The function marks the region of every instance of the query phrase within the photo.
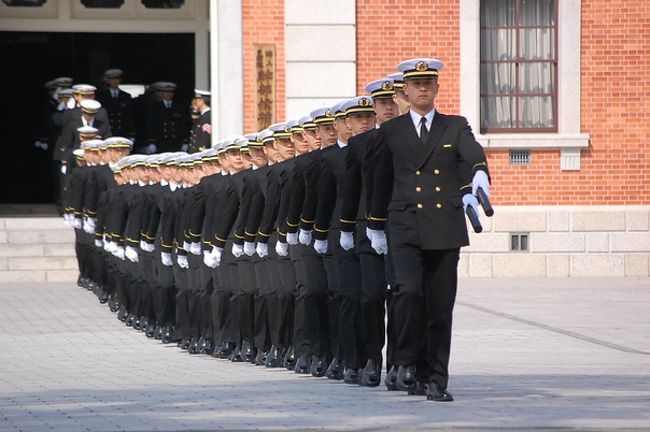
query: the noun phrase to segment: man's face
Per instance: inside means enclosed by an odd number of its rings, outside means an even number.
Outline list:
[[[237,149],[228,150],[225,154],[227,159],[229,163],[230,171],[233,172],[239,172],[244,169],[243,161],[241,156],[241,152]]]
[[[151,167],[147,170],[149,171],[149,176],[150,180],[156,183],[160,182],[162,176],[160,171],[159,168],[155,167]]]
[[[309,151],[314,151],[320,149],[321,145],[320,137],[318,133],[317,129],[304,129],[304,136],[306,139],[309,146]]]
[[[160,93],[161,98],[166,101],[173,101],[174,97],[174,92],[170,90],[161,90]]]
[[[309,144],[305,136],[304,132],[292,132],[292,138],[294,145],[296,153],[300,155],[309,152],[310,148]]]
[[[97,152],[98,154],[99,163],[105,163],[103,164],[110,162],[110,156],[106,148],[102,148],[104,149],[101,149]]]
[[[252,161],[255,166],[259,168],[268,165],[268,159],[265,152],[263,148],[251,147],[249,150]]]
[[[397,115],[398,111],[398,107],[392,96],[389,98],[379,98],[374,100],[374,106],[376,117],[377,123],[381,124],[393,118]]]
[[[319,124],[317,129],[320,140],[321,147],[325,148],[330,146],[336,143],[338,138],[336,129],[333,124]]]
[[[93,114],[82,113],[82,115],[86,121],[86,122],[90,123],[94,121],[95,117],[95,115]]]
[[[222,172],[226,172],[226,173],[230,172],[230,164],[228,159],[225,153],[223,153],[219,155],[219,164],[220,162]]]
[[[279,152],[274,146],[274,141],[268,142],[270,143],[265,144],[263,149],[265,154],[270,162],[272,163],[276,163],[282,160]]]
[[[99,156],[98,151],[85,150],[84,153],[84,158],[88,164],[94,165],[99,163]]]
[[[241,157],[243,164],[243,169],[249,169],[251,168],[253,164],[253,160],[249,150],[245,152],[241,152]]]
[[[295,149],[293,143],[290,138],[284,138],[280,139],[275,139],[273,143],[274,148],[278,151],[281,160],[285,160],[293,158],[295,155]]]
[[[352,136],[352,131],[347,122],[346,117],[339,117],[335,119],[334,126],[337,132],[337,138],[343,142],[347,143],[348,139]]]
[[[415,110],[423,113],[427,113],[433,109],[434,105],[434,101],[439,87],[437,79],[425,78],[412,78],[405,81],[406,84],[404,90],[405,95],[406,95],[411,106]]]
[[[114,89],[118,89],[121,81],[122,80],[118,77],[110,77],[112,78],[108,78],[107,83],[110,88]]]
[[[170,174],[171,180],[178,184],[180,184],[184,181],[183,169],[177,165],[170,167]]]
[[[348,126],[351,131],[352,136],[354,136],[364,132],[375,127],[375,114],[371,112],[361,112],[359,113],[353,113],[348,115],[346,121]]]

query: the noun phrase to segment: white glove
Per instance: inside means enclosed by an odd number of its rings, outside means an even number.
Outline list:
[[[57,111],[65,111],[63,110],[67,107],[66,106],[65,102],[61,101],[57,106]]]
[[[103,245],[103,248],[107,253],[111,253],[111,246],[109,241],[105,241]]]
[[[196,256],[200,256],[201,254],[201,246],[200,242],[194,242],[190,244],[190,253],[191,253]]]
[[[188,144],[185,144],[181,145],[181,151],[183,152],[187,152],[189,148],[189,145]]]
[[[81,218],[77,218],[75,217],[73,221],[73,227],[76,229],[82,229],[83,223],[82,219]]]
[[[241,257],[244,254],[243,247],[244,246],[240,245],[234,243],[231,251],[233,256],[234,256],[237,258]]]
[[[152,154],[156,153],[157,149],[156,145],[154,144],[150,144],[145,148],[145,152],[148,154]]]
[[[104,243],[103,242],[101,239],[95,239],[95,246],[99,248],[102,248]]]
[[[290,245],[297,245],[298,243],[298,237],[297,233],[287,233],[287,241],[286,243]]]
[[[164,266],[168,267],[172,266],[173,262],[172,263],[172,258],[170,253],[163,253],[165,252],[161,253],[161,262]]]
[[[92,230],[93,234],[96,230],[96,219],[94,218],[87,218],[86,221]]]
[[[312,231],[310,230],[306,230],[300,229],[299,240],[300,243],[304,245],[308,245],[311,243],[312,239]]]
[[[127,246],[125,250],[125,256],[132,262],[139,262],[139,259],[138,254],[136,249],[130,246]]]
[[[144,251],[148,251],[147,250],[146,242],[144,240],[140,240],[140,249]]]
[[[256,247],[256,251],[257,255],[261,258],[268,256],[268,244],[264,243],[260,243],[258,242]]]
[[[123,260],[125,259],[125,251],[123,247],[119,247],[119,245],[114,252],[115,253],[113,253],[116,258]]]
[[[83,231],[89,234],[95,233],[94,232],[94,231],[90,226],[87,220],[84,220],[83,223]]]
[[[76,106],[76,101],[75,99],[71,97],[68,101],[67,104],[67,109],[74,109]]]
[[[108,244],[108,251],[114,254],[118,247],[117,243],[112,241],[109,241]]]
[[[476,196],[472,194],[465,194],[462,199],[464,210],[466,212],[468,206],[471,206],[475,211],[478,216],[478,200]]]
[[[184,241],[183,244],[183,250],[186,250],[184,251],[189,252],[191,247],[190,243],[186,241]]]
[[[223,251],[223,248],[215,246],[214,246],[211,253],[216,262],[216,266],[219,266],[220,264]]]
[[[249,257],[254,255],[256,251],[255,243],[253,242],[245,242],[243,248],[244,253]]]
[[[208,251],[203,251],[203,261],[206,266],[213,269],[217,267],[217,261],[215,257]]]
[[[73,228],[73,218],[71,217],[72,215],[66,213],[66,214],[63,215],[64,221],[64,225],[69,228]]]
[[[275,247],[276,254],[282,257],[286,257],[288,254],[288,245],[289,244],[278,241]]]
[[[349,232],[341,231],[340,236],[340,247],[346,251],[353,249],[354,245],[353,233]]]
[[[146,246],[146,247],[145,251],[150,252],[154,252],[155,248],[154,244],[150,244],[145,242]]]
[[[490,188],[489,180],[487,174],[483,171],[477,171],[474,176],[472,182],[472,195],[476,195],[478,187],[482,188],[486,195],[489,197],[489,186]]]
[[[184,269],[189,269],[189,264],[186,256],[184,255],[178,255],[177,258],[177,262],[179,266],[180,267]]]
[[[387,241],[385,233],[383,230],[371,230],[371,245],[377,254],[382,255],[387,255],[388,251]]]
[[[367,227],[366,230],[366,237],[371,241],[372,241],[372,237],[374,232],[375,231]]]
[[[65,175],[67,171],[67,165],[63,164],[62,163],[60,170],[61,173]]]
[[[317,253],[322,254],[326,253],[327,251],[328,245],[328,241],[326,240],[315,240],[314,244],[314,248]]]

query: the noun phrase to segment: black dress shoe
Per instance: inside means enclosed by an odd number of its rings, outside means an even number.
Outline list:
[[[299,357],[296,361],[294,368],[294,372],[298,374],[308,374],[310,373],[311,361],[311,357],[307,355],[304,355]]]
[[[396,386],[399,390],[404,391],[414,390],[416,385],[416,369],[414,365],[410,365],[404,366],[400,365],[398,369],[396,382]]]
[[[145,332],[148,325],[148,318],[144,315],[140,317],[140,330],[144,332]]]
[[[338,380],[342,380],[344,378],[343,369],[341,362],[335,357],[330,363],[327,369],[325,374],[328,379]]]
[[[361,375],[360,381],[360,385],[367,387],[376,387],[380,384],[381,378],[381,364],[379,364],[373,360],[368,360],[368,361]]]
[[[397,373],[397,367],[393,365],[389,371],[388,371],[384,380],[384,383],[388,391],[397,391],[398,389],[396,385]]]
[[[295,351],[293,346],[290,346],[286,351],[283,356],[282,359],[282,365],[288,370],[295,370],[296,362],[297,360],[295,356]]]
[[[105,304],[107,303],[109,299],[109,295],[107,291],[103,289],[100,292],[99,296],[99,300],[100,304]]]
[[[349,384],[358,385],[359,383],[359,374],[358,369],[347,368],[345,371],[343,378],[344,383]]]
[[[126,307],[122,306],[118,312],[118,319],[123,322],[127,322],[126,321],[129,315],[129,313]]]
[[[320,356],[313,356],[312,358],[310,372],[312,376],[317,377],[322,377],[325,375],[327,368],[326,358],[324,356],[318,357]]]
[[[235,347],[234,343],[230,342],[223,342],[218,350],[216,350],[217,354],[217,357],[223,359],[228,359],[230,355],[236,347]]]
[[[133,320],[132,327],[136,330],[141,330],[140,327],[141,321],[141,317],[137,317],[137,315]],[[127,324],[128,326],[128,323]]]
[[[117,312],[120,310],[121,306],[117,300],[113,299],[111,300],[109,300],[109,307],[111,311],[112,312],[116,313]]]
[[[193,339],[185,337],[187,338],[182,338],[180,341],[180,348],[184,350],[188,350]]]
[[[202,336],[198,338],[197,345],[197,353],[199,354],[203,354],[204,350],[204,348],[203,347],[205,342]]]
[[[242,345],[241,343],[240,355],[243,361],[248,362],[254,361],[255,357],[255,352],[254,348],[251,343],[246,340],[243,340]]]
[[[410,390],[408,390],[408,395],[413,396],[422,396],[427,394],[427,391],[428,385],[422,382],[416,380],[416,384],[414,388]]]
[[[229,361],[234,362],[242,362],[244,361],[241,355],[241,349],[237,346],[230,354],[228,358]]]
[[[453,396],[448,392],[446,388],[441,388],[433,383],[428,384],[428,389],[426,393],[427,399],[428,401],[445,402],[450,402],[454,401]]]
[[[253,363],[257,366],[265,366],[265,362],[268,354],[261,349],[257,349],[257,354]]]
[[[199,354],[198,343],[198,338],[194,337],[190,339],[190,343],[187,349],[188,353],[193,355],[198,354]]]
[[[266,356],[265,363],[266,368],[275,368],[281,366],[282,362],[281,351],[276,345],[272,345],[268,352]]]
[[[164,345],[165,344],[173,343],[177,341],[177,337],[174,330],[173,326],[172,326],[168,324],[164,326],[163,331],[161,335],[161,341]]]
[[[81,287],[85,288],[86,284],[82,275],[79,275],[77,280],[77,284],[80,288]]]
[[[199,347],[200,353],[210,355],[212,354],[214,350],[212,340],[207,338],[203,338],[202,342]]]
[[[136,318],[135,314],[129,313],[126,319],[125,324],[128,326],[133,326],[134,322],[135,322]]]
[[[154,331],[154,333],[153,338],[156,340],[161,340],[163,332],[163,327],[161,326],[156,325]]]
[[[154,337],[156,328],[154,324],[153,323],[149,323],[146,327],[145,330],[145,334],[147,338],[152,338]]]

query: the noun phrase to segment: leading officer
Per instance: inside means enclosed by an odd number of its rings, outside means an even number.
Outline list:
[[[410,111],[383,124],[378,131],[374,187],[369,220],[369,235],[373,248],[380,253],[390,252],[394,265],[394,304],[397,333],[395,361],[398,366],[397,387],[403,390],[413,391],[420,381],[428,384],[427,399],[435,401],[454,401],[447,389],[453,310],[457,287],[457,266],[460,248],[469,244],[463,206],[476,206],[475,190],[480,187],[489,194],[488,167],[483,149],[475,139],[465,117],[443,114],[435,110],[434,102],[439,90],[438,75],[444,64],[438,59],[416,58],[399,63],[398,68],[404,75],[405,85],[404,92],[410,103]],[[473,193],[462,196],[461,189],[471,181]],[[467,174],[466,166],[471,167],[471,174]]]

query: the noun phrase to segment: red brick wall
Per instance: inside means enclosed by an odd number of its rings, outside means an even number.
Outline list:
[[[242,5],[243,20],[244,80],[244,133],[256,131],[255,106],[255,78],[256,56],[254,44],[275,44],[276,50],[275,101],[276,121],[283,121],[285,116],[285,63],[284,30],[285,26],[284,15],[284,0],[243,0]]]
[[[560,151],[533,151],[531,166],[509,166],[508,152],[492,151],[488,153],[493,179],[493,202],[504,205],[604,204],[650,204],[650,43],[650,0],[622,0],[592,1],[582,0],[581,66],[582,74],[581,131],[590,135],[590,147],[582,152],[581,171],[560,171]],[[396,63],[403,59],[419,56],[438,57],[447,64],[440,77],[441,89],[435,105],[441,112],[459,113],[459,9],[457,0],[357,0],[357,89],[360,94],[365,83],[394,71]],[[417,44],[412,41],[416,39],[430,42]]]
[[[364,94],[364,84],[397,71],[396,64],[402,60],[415,57],[429,57],[438,58],[444,62],[445,66],[439,78],[440,89],[436,104],[440,111],[448,113],[457,113],[460,105],[459,67],[460,63],[459,24],[459,9],[458,0],[440,0],[432,2],[431,0],[356,0],[357,48],[357,93]],[[413,42],[417,38],[419,42]]]

